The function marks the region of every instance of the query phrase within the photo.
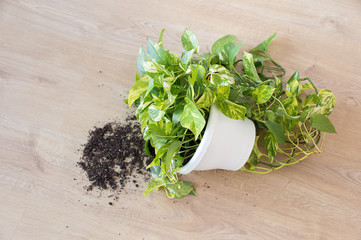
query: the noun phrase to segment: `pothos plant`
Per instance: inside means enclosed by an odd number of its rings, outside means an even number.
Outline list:
[[[149,183],[144,195],[164,187],[168,198],[181,198],[188,195],[197,195],[192,183],[179,180],[177,172],[193,155],[202,139],[211,106],[215,104],[220,111],[229,118],[242,120],[246,117],[255,123],[257,131],[256,141],[247,164],[239,170],[257,173],[266,173],[299,162],[311,154],[322,151],[323,132],[336,132],[328,117],[334,107],[335,101],[333,93],[326,89],[318,90],[309,78],[301,78],[297,71],[286,81],[282,80],[285,74],[284,68],[268,55],[268,48],[276,33],[248,52],[243,52],[243,57],[238,60],[237,56],[243,43],[236,44],[237,38],[233,35],[227,35],[217,40],[212,46],[210,52],[200,54],[198,40],[188,28],[183,32],[181,40],[184,50],[180,56],[165,50],[163,44],[163,28],[157,44],[148,39],[146,49],[140,48],[137,63],[139,73],[126,101],[131,106],[136,105],[136,116],[140,123],[146,143],[145,148],[148,155],[153,157],[153,161],[148,166],[154,178]]]

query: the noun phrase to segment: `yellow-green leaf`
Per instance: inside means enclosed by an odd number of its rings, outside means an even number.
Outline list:
[[[288,82],[286,86],[286,91],[285,91],[287,96],[297,96],[301,93],[302,87],[299,82],[298,79],[292,79],[289,81]]]
[[[176,199],[179,199],[184,197],[192,193],[194,190],[193,184],[189,182],[182,181],[178,181],[174,183],[166,183],[166,189],[172,194],[170,195]]]
[[[217,86],[217,97],[220,98],[228,99],[230,92],[230,87],[229,85],[227,86]]]
[[[144,196],[146,196],[151,192],[155,190],[157,190],[161,187],[164,187],[166,183],[165,182],[163,178],[154,178],[156,179],[152,179],[149,183],[144,193]]]
[[[327,116],[330,115],[335,105],[335,99],[334,95],[332,91],[327,89],[323,89],[318,92],[318,94],[321,104],[321,106],[316,111]]]
[[[267,52],[271,42],[276,36],[277,33],[275,32],[274,34],[265,40],[256,47],[251,50],[251,52],[258,51],[263,52]]]
[[[169,167],[171,163],[171,161],[174,156],[179,150],[181,146],[183,143],[180,141],[175,141],[171,143],[167,151],[165,158],[163,160],[162,164],[165,168],[166,171]]]
[[[210,88],[206,88],[204,91],[203,95],[200,97],[196,103],[197,107],[200,108],[207,108],[211,106],[216,100],[216,95]]]
[[[209,74],[211,75],[210,80],[214,85],[219,86],[226,86],[234,83],[235,81],[232,74],[223,66],[215,64],[213,65],[211,65],[209,69]]]
[[[192,49],[196,52],[198,52],[199,48],[198,43],[198,41],[196,37],[193,32],[186,28],[182,35],[181,40],[183,47],[186,51],[191,51]]]
[[[271,162],[273,161],[276,155],[277,151],[277,143],[274,137],[271,133],[272,132],[267,132],[264,139],[264,145],[266,149],[269,159],[270,157]]]
[[[135,101],[139,98],[141,94],[147,90],[150,78],[148,75],[145,76],[137,80],[130,90],[129,94],[128,95],[128,104],[130,108],[134,102]]]
[[[262,82],[260,79],[254,64],[254,62],[252,54],[245,52],[244,51],[243,62],[243,67],[245,72],[247,76],[254,80],[256,83],[260,83]]]
[[[252,93],[252,97],[258,104],[262,104],[266,102],[272,97],[273,93],[275,90],[275,88],[271,86],[267,85],[260,85],[262,86],[258,86]]]
[[[217,99],[216,102],[217,108],[226,116],[232,119],[236,119],[236,120],[240,119],[244,120],[247,110],[244,106],[236,104],[228,100],[224,99],[220,98],[222,99]]]
[[[163,117],[165,115],[165,111],[162,110],[157,107],[157,106],[153,104],[149,106],[148,110],[150,118],[154,121],[160,121]]]
[[[183,127],[187,128],[192,131],[195,136],[195,139],[197,139],[199,135],[202,131],[206,123],[204,118],[200,111],[198,109],[195,103],[187,98],[184,99],[187,103],[185,106],[181,115],[180,122]]]

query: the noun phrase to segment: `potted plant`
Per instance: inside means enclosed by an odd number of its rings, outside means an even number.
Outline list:
[[[198,40],[190,30],[186,29],[183,33],[181,40],[184,50],[180,57],[163,48],[163,29],[157,43],[147,40],[147,52],[141,46],[136,64],[141,75],[137,74],[135,82],[126,101],[131,106],[136,105],[136,116],[140,123],[146,143],[145,147],[146,153],[154,158],[149,167],[154,178],[148,185],[144,195],[163,187],[169,198],[181,198],[190,194],[196,195],[193,184],[178,179],[177,172],[185,174],[193,170],[213,169],[217,168],[262,173],[266,173],[298,162],[313,153],[321,151],[323,137],[320,132],[336,132],[328,117],[336,102],[331,90],[318,90],[310,79],[300,77],[296,71],[286,83],[282,79],[286,71],[273,59],[269,56],[267,51],[271,42],[276,35],[274,34],[249,52],[244,52],[241,60],[236,57],[243,43],[235,44],[237,38],[230,34],[219,39],[212,45],[211,52],[200,54]]]

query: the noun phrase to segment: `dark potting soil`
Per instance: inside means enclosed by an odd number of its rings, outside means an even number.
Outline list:
[[[145,168],[152,161],[146,154],[144,148],[144,142],[141,131],[140,125],[134,116],[127,118],[125,123],[113,122],[105,124],[103,127],[95,127],[89,133],[88,140],[83,149],[83,154],[78,164],[86,173],[90,183],[86,190],[91,191],[95,187],[102,189],[108,189],[119,190],[123,189],[126,184],[131,182],[137,187],[139,186],[136,179],[144,179],[144,181],[148,181],[151,175]]]

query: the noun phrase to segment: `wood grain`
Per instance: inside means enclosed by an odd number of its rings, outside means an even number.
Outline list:
[[[361,123],[361,79],[360,75],[361,49],[361,2],[357,0],[284,1],[221,1],[217,0],[205,1],[94,1],[2,0],[0,6],[0,239],[238,239],[361,239]],[[197,35],[201,52],[209,50],[212,43],[221,36],[231,33],[246,43],[244,49],[249,49],[277,30],[278,34],[270,49],[271,55],[283,65],[289,74],[297,69],[304,76],[310,77],[321,88],[330,88],[335,92],[337,103],[331,118],[337,129],[337,135],[326,135],[324,153],[312,156],[304,162],[263,176],[218,170],[192,173],[183,177],[194,182],[199,196],[175,201],[167,199],[162,193],[153,193],[147,197],[142,197],[146,182],[138,188],[129,185],[112,207],[108,205],[110,192],[86,192],[83,188],[88,182],[76,164],[80,156],[77,150],[86,140],[88,130],[94,126],[116,119],[123,119],[129,110],[121,101],[134,82],[138,49],[149,38],[155,40],[162,28],[167,28],[164,37],[165,46],[178,54],[181,50],[180,37],[186,26]]]

